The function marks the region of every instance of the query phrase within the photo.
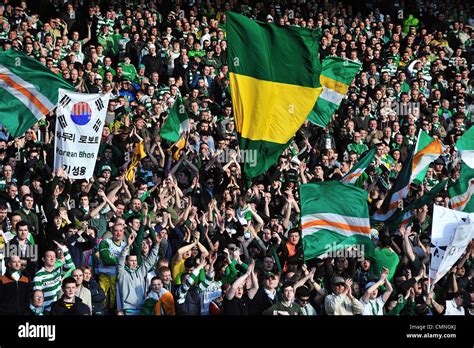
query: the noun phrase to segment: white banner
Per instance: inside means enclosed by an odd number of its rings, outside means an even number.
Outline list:
[[[92,177],[95,165],[109,100],[110,94],[105,95],[97,94],[85,94],[59,89],[58,105],[56,111],[55,152],[54,169],[62,168],[69,178],[78,179],[88,179]]]
[[[433,284],[440,280],[462,256],[470,242],[474,237],[474,214],[470,214],[466,222],[458,227],[455,232],[454,237],[452,241],[448,247],[440,264],[438,270],[434,279]]]
[[[446,250],[448,250],[453,243],[456,231],[460,225],[465,224],[466,219],[469,214],[464,212],[457,211],[442,207],[443,206],[434,205],[432,225],[431,244],[431,259],[429,272],[430,286],[433,286],[442,262],[445,256]]]

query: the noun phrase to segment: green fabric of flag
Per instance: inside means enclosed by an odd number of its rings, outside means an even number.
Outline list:
[[[174,104],[160,132],[160,136],[165,139],[173,143],[177,142],[180,138],[182,133],[189,131],[189,118],[187,113],[186,108],[181,98],[179,97]]]
[[[56,105],[58,101],[58,89],[63,88],[69,90],[74,90],[73,86],[60,77],[59,77],[39,62],[21,52],[11,49],[0,53],[0,123],[4,125],[13,137],[17,137],[23,134],[37,122],[50,112]]]
[[[365,255],[372,255],[374,246],[370,236],[370,224],[367,200],[368,194],[365,190],[354,186],[341,183],[337,181],[328,181],[301,185],[300,190],[301,212],[301,222],[304,252],[304,256],[306,260],[315,258],[321,255],[350,246],[357,246],[362,249]],[[333,197],[343,197],[346,204],[341,204],[340,200]]]

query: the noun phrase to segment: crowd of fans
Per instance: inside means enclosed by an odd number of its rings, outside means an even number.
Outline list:
[[[422,184],[412,184],[405,205],[443,180],[457,181],[460,166],[453,144],[473,124],[473,86],[474,16],[468,2],[420,0],[410,9],[374,0],[355,5],[332,1],[168,1],[76,1],[42,1],[42,11],[32,11],[25,1],[0,5],[0,50],[18,49],[43,64],[83,93],[111,93],[94,176],[91,180],[72,180],[61,170],[53,171],[55,112],[15,140],[0,125],[0,247],[1,253],[0,314],[59,315],[73,314],[122,315],[474,315],[473,242],[449,273],[430,292],[427,285],[433,203],[447,207],[447,191],[441,191],[431,203],[417,210],[413,225],[389,233],[384,224],[372,226],[377,258],[339,256],[305,260],[300,229],[299,187],[300,183],[341,179],[368,149],[377,147],[376,161],[367,169],[364,186],[369,193],[370,212],[378,209],[416,141],[420,128],[447,145],[445,153],[432,163]],[[306,122],[275,165],[248,185],[242,174],[229,85],[225,11],[232,10],[268,23],[322,30],[319,57],[341,56],[363,64],[332,122],[324,129]],[[182,97],[190,118],[190,132],[185,148],[178,152],[158,134],[175,100]],[[136,144],[143,140],[147,156],[141,160],[132,181],[125,177]],[[343,197],[333,197],[345,205]]]

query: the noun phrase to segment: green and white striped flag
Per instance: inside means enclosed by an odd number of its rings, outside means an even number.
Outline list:
[[[17,137],[23,134],[37,122],[50,112],[56,106],[58,99],[58,89],[62,88],[70,90],[74,90],[73,86],[53,73],[47,68],[39,62],[31,58],[20,52],[11,49],[0,53],[0,121],[7,129],[13,137]]]
[[[365,171],[372,161],[374,157],[376,150],[375,146],[363,156],[353,167],[340,181],[341,182],[347,184],[355,184],[356,182]]]
[[[181,98],[179,96],[173,106],[170,113],[167,118],[160,132],[160,136],[165,139],[173,143],[177,142],[180,138],[183,132],[188,132],[190,128],[189,122],[189,118],[187,113],[186,108]]]
[[[370,226],[369,213],[367,201],[368,193],[363,189],[350,185],[343,184],[337,181],[328,181],[301,185],[300,189],[301,205],[301,219],[304,253],[305,260],[316,258],[321,255],[350,246],[358,245],[364,251],[365,256],[372,256],[374,245],[370,237]]]
[[[348,90],[350,84],[361,67],[361,64],[356,62],[338,57],[327,57],[322,63],[322,69],[320,77],[320,82],[323,89],[316,102],[312,110],[308,116],[309,121],[319,126],[324,128],[330,123],[332,115],[335,113]]]
[[[459,152],[459,155],[462,160],[466,164],[471,168],[474,168],[474,128],[472,125],[471,128],[465,132],[461,138],[456,142],[456,148]]]
[[[467,164],[461,162],[460,176],[456,183],[455,183],[448,188],[448,194],[450,198],[449,204],[451,209],[472,213],[474,212],[474,200],[473,196],[474,192],[474,168],[470,168]]]

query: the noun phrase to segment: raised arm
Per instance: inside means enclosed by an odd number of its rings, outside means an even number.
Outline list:
[[[135,239],[135,235],[134,234],[130,234],[127,241],[127,244],[123,249],[118,258],[117,263],[117,268],[118,274],[120,274],[124,271],[125,263],[126,258],[129,253],[131,245],[132,245]]]
[[[144,262],[143,266],[141,270],[142,272],[142,276],[145,277],[148,272],[153,268],[157,260],[158,256],[158,251],[160,246],[161,238],[159,233],[155,234],[155,238],[154,242],[153,247]]]
[[[294,284],[293,288],[296,293],[296,291],[297,289],[305,284],[308,280],[312,279],[315,273],[316,269],[317,268],[312,268],[310,272],[308,272],[304,264],[305,270],[307,274],[297,282]],[[317,288],[316,290],[318,290]]]
[[[228,290],[226,293],[226,297],[229,301],[233,299],[238,288],[244,286],[245,283],[247,279],[251,274],[254,268],[254,262],[252,262],[249,266],[246,273],[235,280],[232,285]]]
[[[385,268],[383,268],[380,279],[375,283],[367,289],[362,297],[363,302],[367,303],[369,302],[370,294],[371,293],[377,289],[383,284],[384,284],[387,278],[388,274],[388,270]]]
[[[388,277],[386,277],[384,283],[386,289],[382,296],[382,299],[384,303],[388,300],[393,291],[393,288],[389,280],[388,281]]]
[[[193,247],[197,245],[197,241],[194,241],[196,242],[180,247],[177,252],[173,257],[172,263],[176,263],[182,260],[182,256],[188,251],[190,251]]]
[[[248,289],[248,297],[252,300],[255,296],[258,291],[259,287],[258,279],[255,272],[254,271],[254,267],[252,267],[251,274],[250,273],[252,285],[250,289]],[[254,262],[253,260],[251,264],[255,263]],[[250,266],[249,267],[250,269]]]
[[[405,254],[411,262],[414,262],[416,257],[413,251],[412,245],[410,240],[409,237],[411,233],[411,227],[408,227],[406,230],[402,225],[399,230],[403,237],[403,250]]]

